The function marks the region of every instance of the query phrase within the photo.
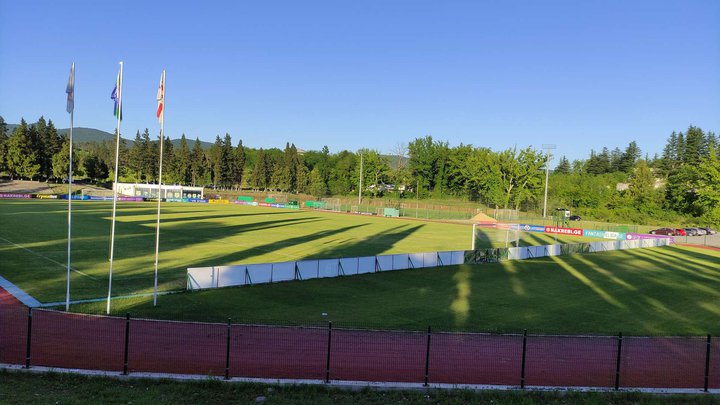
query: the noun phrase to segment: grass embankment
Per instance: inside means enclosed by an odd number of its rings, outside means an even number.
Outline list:
[[[470,249],[471,229],[468,225],[381,218],[377,217],[230,205],[167,203],[162,208],[159,275],[160,291],[184,289],[187,268],[248,263],[265,263],[309,259],[366,256],[393,253],[425,252]],[[67,250],[67,204],[62,201],[0,201],[0,274],[43,302],[63,301],[65,297]],[[74,300],[107,296],[111,218],[111,202],[77,201],[73,206],[71,294]],[[121,295],[151,292],[154,274],[156,207],[154,203],[122,203],[118,204],[113,271],[113,295]],[[488,235],[479,242],[485,246],[504,245],[503,238],[491,235],[495,230],[487,230]],[[540,237],[549,242],[552,238],[540,234],[531,236],[526,243],[537,244]],[[564,236],[561,240],[580,240]]]
[[[256,403],[257,397],[264,397],[264,404],[386,404],[409,403],[448,404],[527,404],[532,403],[555,404],[650,404],[661,403],[684,404],[718,404],[720,400],[714,395],[657,395],[634,393],[521,392],[438,390],[417,391],[399,390],[380,391],[367,389],[355,391],[319,386],[283,386],[241,383],[225,383],[215,380],[179,382],[166,380],[126,379],[91,377],[54,373],[40,374],[0,371],[0,403],[69,404],[101,403],[108,404],[146,404],[169,403],[177,404],[220,403]]]
[[[181,293],[159,297],[159,307],[152,307],[152,297],[116,300],[113,305],[115,315],[123,315],[127,312],[136,317],[223,322],[229,317],[235,322],[314,323],[331,320],[337,325],[424,330],[430,324],[434,330],[455,330],[497,332],[517,332],[527,328],[531,333],[582,333],[648,335],[720,335],[720,265],[720,252],[679,247],[650,248],[499,263],[401,271],[336,278]],[[92,313],[104,313],[105,303],[74,305],[71,310]]]

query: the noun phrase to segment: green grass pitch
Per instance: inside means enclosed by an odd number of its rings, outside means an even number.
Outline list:
[[[162,207],[159,277],[159,291],[185,289],[186,268],[247,263],[263,263],[318,258],[350,257],[392,253],[425,252],[470,249],[472,229],[469,225],[380,218],[376,217],[231,205],[166,203]],[[0,202],[0,274],[43,302],[64,301],[67,257],[67,201],[12,200]],[[113,296],[152,292],[153,283],[156,215],[156,205],[152,203],[118,203],[113,272]],[[78,201],[73,203],[71,297],[75,299],[105,297],[107,293],[111,220],[111,202]],[[485,246],[500,244],[488,229],[488,237],[479,239],[478,244]],[[544,235],[533,235],[524,243],[538,244],[537,238],[552,240]]]
[[[403,271],[349,277],[165,295],[159,298],[159,307],[152,307],[152,296],[114,300],[113,313],[131,312],[134,316],[223,322],[229,317],[238,322],[316,322],[331,319],[337,322],[386,328],[423,329],[430,325],[439,329],[485,331],[516,331],[526,328],[537,331],[563,333],[700,334],[720,332],[717,322],[720,311],[720,253],[711,251],[672,247],[477,265]],[[161,230],[160,291],[184,289],[186,267],[443,250],[461,250],[470,247],[470,225],[388,219],[373,217],[228,205],[164,204]],[[67,219],[66,204],[60,201],[0,201],[0,274],[44,302],[63,301],[65,292]],[[148,203],[119,203],[113,296],[152,292],[156,206]],[[78,202],[73,205],[73,246],[72,299],[104,297],[107,293],[108,258],[111,204],[102,202]],[[553,243],[555,238],[540,234],[524,234],[522,244]],[[103,313],[105,303],[73,305],[76,312]],[[488,246],[501,239],[489,231],[478,243]],[[559,241],[576,241],[582,238],[561,237]]]

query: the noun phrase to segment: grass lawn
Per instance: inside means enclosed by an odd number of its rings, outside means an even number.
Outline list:
[[[661,403],[684,404],[716,404],[720,402],[714,395],[657,395],[634,393],[513,392],[449,390],[445,391],[431,390],[391,390],[383,391],[366,389],[358,391],[345,390],[323,386],[284,386],[242,383],[226,383],[215,380],[182,382],[165,380],[129,379],[90,377],[56,373],[36,374],[21,372],[0,371],[0,403],[69,404],[102,403],[143,404],[171,403],[175,404],[222,403],[256,403],[256,399],[261,396],[265,398],[265,404],[387,404],[410,403],[449,404],[527,404],[532,403],[555,404],[648,404]]]
[[[470,225],[381,218],[377,217],[230,205],[167,203],[162,208],[159,283],[160,291],[185,289],[186,268],[247,263],[261,263],[318,258],[350,257],[391,253],[425,252],[470,249],[472,231]],[[67,251],[67,201],[10,200],[0,202],[0,274],[43,302],[65,301]],[[72,299],[94,298],[107,296],[111,218],[111,202],[79,201],[73,204],[73,232],[71,290]],[[153,291],[156,205],[152,203],[122,203],[118,205],[113,283],[113,296]],[[505,245],[492,229],[479,242],[480,246]],[[537,244],[554,240],[549,236],[532,234],[522,244]],[[582,238],[562,237],[560,241],[582,240]]]
[[[400,271],[346,277],[179,293],[160,297],[158,307],[152,307],[152,297],[115,300],[113,307],[116,314],[130,313],[136,317],[224,322],[229,317],[235,322],[317,323],[330,319],[338,325],[423,330],[430,324],[434,330],[456,330],[502,332],[517,332],[526,328],[532,333],[585,333],[647,335],[720,335],[720,252],[682,247],[649,248],[498,263]],[[74,305],[71,310],[103,314],[105,303]]]

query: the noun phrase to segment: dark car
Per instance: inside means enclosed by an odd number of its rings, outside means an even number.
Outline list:
[[[708,227],[704,227],[700,229],[704,229],[706,231],[707,235],[712,235],[717,234],[717,231],[715,229]]]
[[[569,220],[574,221],[580,221],[581,219],[582,218],[578,215],[571,215],[569,218]]]
[[[652,230],[648,233],[655,235],[662,235],[673,236],[677,234],[677,233],[674,229],[668,228],[661,228],[653,230]]]

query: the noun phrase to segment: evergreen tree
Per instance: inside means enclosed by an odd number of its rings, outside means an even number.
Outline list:
[[[269,183],[269,160],[266,152],[261,147],[257,154],[257,159],[254,168],[253,167],[251,186],[257,191],[263,191],[267,190]]]
[[[296,182],[296,188],[295,193],[306,193],[308,188],[309,182],[309,171],[307,167],[300,161],[297,167],[296,172],[297,179]]]
[[[7,148],[8,144],[7,143],[8,139],[7,130],[7,126],[2,116],[0,116],[0,172],[7,170],[7,165],[6,161],[7,157]]]
[[[636,162],[641,156],[641,152],[635,141],[631,141],[621,156],[619,167],[620,171],[626,173],[630,173],[635,166]]]
[[[52,171],[51,164],[52,156],[48,156],[44,149],[44,137],[47,125],[47,123],[42,115],[35,123],[30,125],[27,131],[30,148],[35,154],[35,159],[39,166],[39,177],[44,177],[45,174]]]
[[[706,139],[706,145],[705,149],[708,151],[707,156],[709,156],[711,150],[714,149],[716,154],[717,154],[719,145],[718,143],[718,139],[715,133],[713,132],[708,132]]]
[[[182,180],[178,171],[178,166],[173,145],[168,135],[168,137],[164,139],[163,148],[163,177],[162,182],[165,184],[176,184],[181,183]]]
[[[190,182],[193,186],[204,185],[206,184],[202,182],[205,177],[205,155],[200,143],[199,138],[196,138],[190,158]]]
[[[628,190],[635,203],[639,207],[646,206],[652,199],[652,195],[654,191],[655,179],[646,161],[640,160],[637,164],[630,180],[629,188]]]
[[[680,165],[686,162],[685,157],[685,137],[683,133],[684,132],[679,132],[677,136],[677,140],[676,153],[677,164]]]
[[[272,191],[276,191],[287,192],[290,186],[290,175],[288,167],[285,166],[282,161],[277,161],[271,164],[269,187]]]
[[[215,187],[221,185],[222,179],[223,170],[222,163],[222,141],[218,135],[216,135],[216,139],[213,145],[210,150],[209,155],[209,166],[212,171],[212,182]]]
[[[129,151],[128,156],[128,160],[125,166],[126,166],[135,182],[141,182],[144,178],[143,174],[144,170],[144,163],[145,149],[148,145],[144,143],[139,131],[137,131],[134,142]]]
[[[11,178],[12,179],[16,177],[32,179],[40,174],[40,165],[37,161],[36,153],[32,148],[31,140],[29,134],[31,132],[23,118],[21,122],[7,142],[7,168]]]
[[[658,167],[660,174],[666,175],[672,170],[678,166],[677,151],[678,144],[677,133],[673,131],[667,141],[663,149],[662,157],[659,162]]]
[[[246,161],[245,149],[243,145],[242,140],[239,140],[237,146],[234,151],[233,157],[234,161],[233,182],[236,186],[239,191],[241,189]]]
[[[564,156],[562,156],[559,161],[559,162],[554,171],[554,173],[562,174],[566,174],[570,173],[571,169],[570,163],[568,159]]]
[[[603,148],[603,150],[599,155],[592,149],[590,157],[586,163],[585,171],[590,174],[599,175],[604,174],[609,172],[610,167],[609,152],[607,148]]]
[[[191,154],[184,132],[181,137],[179,147],[177,151],[175,161],[177,177],[180,184],[185,185],[190,184],[192,180],[191,172],[192,168]]]
[[[610,167],[609,172],[618,172],[623,171],[622,163],[623,159],[623,154],[617,146],[610,154]]]
[[[146,182],[157,182],[157,178],[159,169],[159,141],[151,141],[148,128],[146,128],[142,135],[142,142],[144,146],[143,165],[143,171]]]
[[[70,148],[70,144],[69,139],[66,139],[59,151],[53,155],[52,164],[52,176],[57,179],[64,179],[68,177],[70,158],[69,160]],[[74,153],[73,156],[73,177],[78,173],[79,166],[78,161],[78,155]]]
[[[326,197],[327,191],[326,186],[321,174],[320,170],[317,166],[309,173],[309,184],[307,189],[308,193],[318,198]]]
[[[107,178],[109,173],[108,167],[106,163],[97,156],[94,152],[89,152],[83,160],[83,169],[87,177],[88,177],[94,181],[103,180]]]
[[[683,158],[683,162],[697,165],[705,154],[703,150],[706,143],[705,135],[701,129],[690,125],[685,135],[685,145]]]
[[[68,137],[59,135],[52,121],[53,120],[48,120],[47,124],[44,130],[42,138],[42,147],[44,151],[45,167],[45,172],[42,174],[47,178],[53,176],[54,172],[54,162],[53,164],[54,157],[64,146],[65,141]]]
[[[235,162],[231,136],[227,132],[222,143],[222,148],[220,160],[221,166],[221,185],[227,189],[233,186],[235,174]]]

